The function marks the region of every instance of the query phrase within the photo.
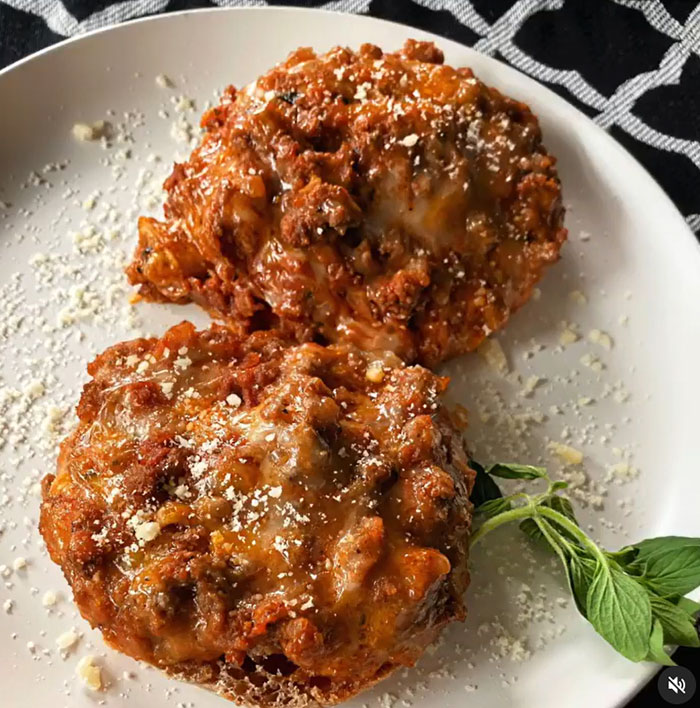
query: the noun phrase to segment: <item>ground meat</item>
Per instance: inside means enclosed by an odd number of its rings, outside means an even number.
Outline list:
[[[78,407],[79,424],[62,445],[57,473],[44,480],[40,527],[52,559],[63,568],[82,614],[113,647],[174,674],[207,684],[230,698],[268,705],[329,705],[352,695],[403,665],[411,665],[447,622],[464,617],[462,596],[468,582],[467,557],[473,479],[461,438],[440,401],[448,381],[418,366],[408,366],[392,353],[368,354],[349,345],[289,344],[270,332],[257,332],[244,339],[217,324],[201,333],[185,322],[158,339],[141,339],[112,346],[87,367],[91,376]]]
[[[176,165],[166,184],[165,220],[142,218],[139,223],[139,243],[127,274],[145,299],[197,303],[243,332],[275,326],[298,341],[349,341],[366,350],[391,350],[406,360],[431,365],[474,348],[528,299],[546,264],[553,263],[566,236],[555,159],[543,148],[539,123],[528,107],[479,82],[469,69],[444,66],[442,54],[433,44],[409,41],[400,53],[386,54],[373,45],[363,45],[357,53],[339,47],[319,56],[309,49],[299,49],[280,65],[240,91],[230,88],[220,104],[201,119],[207,135],[186,163]]]

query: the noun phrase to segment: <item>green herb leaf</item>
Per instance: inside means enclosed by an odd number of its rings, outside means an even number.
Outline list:
[[[676,603],[676,606],[683,611],[687,613],[693,617],[700,611],[700,603],[685,597],[681,597]]]
[[[552,550],[549,543],[545,540],[541,531],[536,522],[531,517],[522,521],[519,525],[520,530],[533,540],[539,543],[544,542],[550,550]]]
[[[547,477],[546,469],[542,467],[512,463],[497,463],[490,466],[486,471],[488,475],[509,479],[527,479],[529,480]]]
[[[649,653],[649,639],[652,627],[651,605],[648,595],[643,586],[616,568],[599,562],[588,590],[586,602],[586,616],[598,633],[604,638],[622,655],[635,662],[644,660]]]
[[[541,502],[541,506],[546,506],[560,513],[568,518],[575,523],[578,524],[570,501],[565,497],[554,494]],[[519,528],[529,537],[537,542],[546,542],[540,529],[533,519],[526,519],[519,524]],[[542,520],[550,526],[556,526],[555,533],[564,535],[572,541],[572,537],[553,520]]]
[[[569,573],[570,583],[578,610],[585,617],[587,617],[587,611],[586,607],[588,591],[593,579],[597,565],[595,561],[588,558],[571,557],[569,563]]]
[[[503,496],[501,491],[495,481],[486,472],[482,465],[475,461],[470,459],[469,461],[470,467],[476,471],[475,481],[470,498],[473,504],[478,508],[486,502],[491,500],[500,498]]]
[[[695,620],[700,604],[683,596],[700,585],[700,539],[680,537],[654,538],[610,553],[601,548],[579,527],[569,498],[556,493],[567,486],[565,482],[551,481],[543,468],[509,463],[497,464],[486,469],[474,461],[469,462],[477,474],[472,499],[484,521],[471,537],[473,544],[501,525],[517,519],[526,535],[538,541],[546,541],[565,566],[570,587],[579,611],[616,650],[632,661],[649,660],[668,665],[674,665],[665,648],[666,643],[696,647],[700,646]],[[504,498],[491,476],[513,479],[546,479],[548,486],[545,492],[532,495],[519,493]]]
[[[648,641],[649,649],[646,659],[663,665],[672,666],[676,665],[665,649],[664,642],[664,631],[661,622],[657,619],[655,619],[652,626],[652,630]]]
[[[670,536],[646,540],[633,546],[639,553],[630,567],[639,569],[643,574],[646,583],[661,595],[684,595],[700,586],[700,539]]]
[[[677,536],[666,536],[664,537],[653,537],[632,545],[639,550],[640,558],[647,557],[662,552],[666,552],[680,548],[691,547],[700,547],[700,538]]]
[[[615,552],[608,552],[607,554],[608,558],[612,559],[621,566],[630,566],[639,554],[638,548],[631,546],[627,546]],[[629,570],[636,574],[640,574],[639,569],[630,567]]]
[[[554,495],[543,502],[544,505],[557,511],[565,516],[578,525],[572,505],[569,499],[563,496],[558,495]]]
[[[478,473],[485,473],[485,469],[483,465],[473,458],[469,457],[468,460],[469,465],[472,469]]]
[[[665,643],[690,647],[699,647],[700,643],[693,616],[678,606],[658,596],[650,595],[652,614],[661,624],[663,628]]]
[[[488,518],[496,516],[505,511],[509,510],[512,506],[508,499],[500,498],[496,499],[490,499],[479,506],[475,509],[475,513],[483,514]]]

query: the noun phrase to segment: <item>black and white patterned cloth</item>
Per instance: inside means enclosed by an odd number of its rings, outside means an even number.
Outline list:
[[[59,40],[144,15],[204,7],[231,6],[297,5],[366,14],[411,25],[461,42],[508,63],[553,89],[607,130],[648,169],[674,201],[693,231],[700,236],[700,3],[694,0],[319,0],[266,2],[259,0],[53,0],[0,0],[0,68]],[[660,705],[655,680],[630,704],[635,708]],[[692,669],[700,681],[700,650],[684,650],[677,653],[676,660]]]

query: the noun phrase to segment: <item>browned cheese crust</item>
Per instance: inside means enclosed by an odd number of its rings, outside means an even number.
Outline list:
[[[242,332],[275,326],[297,341],[350,342],[366,350],[387,350],[429,366],[475,348],[490,332],[499,329],[529,297],[546,264],[554,262],[566,237],[555,159],[543,148],[538,121],[528,107],[477,80],[470,69],[444,66],[442,53],[433,44],[409,41],[399,53],[384,54],[377,46],[363,45],[357,53],[340,47],[318,56],[310,49],[298,49],[282,64],[238,92],[230,86],[219,105],[201,118],[206,134],[187,162],[176,165],[166,184],[165,219],[140,218],[139,243],[127,275],[146,299],[198,303]]]
[[[447,622],[464,617],[462,595],[468,583],[467,557],[473,478],[460,433],[440,401],[448,381],[419,366],[407,366],[393,354],[368,354],[348,345],[323,346],[311,343],[288,347],[273,333],[259,332],[244,340],[220,325],[200,333],[184,322],[157,339],[141,339],[112,346],[88,366],[90,379],[78,406],[79,425],[61,446],[57,474],[44,479],[40,528],[52,559],[62,567],[81,613],[116,649],[179,676],[205,684],[228,697],[257,705],[330,705],[368,687],[400,665],[411,665]]]

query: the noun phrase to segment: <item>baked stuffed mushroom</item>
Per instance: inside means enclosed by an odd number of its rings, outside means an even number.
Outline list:
[[[461,437],[440,400],[448,381],[419,366],[406,366],[393,354],[368,354],[348,345],[286,345],[275,333],[257,332],[245,340],[219,325],[201,333],[185,322],[157,339],[141,339],[112,346],[87,367],[91,377],[78,404],[78,426],[62,445],[56,474],[44,479],[40,527],[52,559],[62,567],[81,613],[114,648],[184,679],[203,684],[229,698],[258,706],[332,705],[373,684],[399,666],[411,665],[447,622],[465,617],[462,596],[468,583],[467,556],[473,478]]]
[[[348,342],[367,350],[387,350],[429,366],[474,348],[528,299],[545,266],[555,261],[566,235],[556,161],[543,147],[539,122],[527,106],[478,81],[470,69],[444,66],[442,53],[431,43],[408,41],[400,52],[384,54],[376,45],[363,45],[357,53],[340,47],[320,56],[304,48],[242,90],[227,89],[220,105],[205,113],[201,122],[207,134],[186,163],[176,165],[166,184],[165,220],[142,218],[139,223],[139,243],[127,274],[145,299],[198,303],[244,333],[274,326],[296,341]]]

